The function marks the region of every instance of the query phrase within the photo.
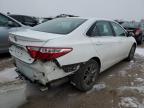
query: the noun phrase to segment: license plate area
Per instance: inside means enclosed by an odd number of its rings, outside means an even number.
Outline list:
[[[21,47],[16,46],[15,50],[16,56],[20,57],[24,56],[24,51],[25,49]]]
[[[21,60],[22,61],[26,62],[27,63],[31,63],[35,60],[32,58],[30,57],[32,56],[30,56],[25,48],[26,47],[21,46],[13,45],[9,48],[9,52],[12,53],[10,54],[17,58]]]

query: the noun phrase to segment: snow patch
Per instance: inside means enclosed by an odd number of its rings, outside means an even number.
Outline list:
[[[120,87],[119,90],[122,91],[137,91],[139,93],[144,93],[144,86],[140,86],[134,87],[122,86],[124,87]]]
[[[98,91],[102,90],[102,89],[106,88],[106,86],[103,82],[102,84],[98,84],[94,85],[94,87],[93,88]]]
[[[24,81],[17,79],[18,75],[15,71],[15,68],[6,68],[8,69],[4,69],[3,71],[0,71],[0,108],[16,108],[25,102],[26,102],[26,92],[25,94],[26,87],[26,83]]]
[[[105,89],[106,87],[105,83],[101,83],[99,84],[95,84],[91,90],[87,92],[87,94],[91,93],[95,91],[99,91]]]
[[[121,102],[119,103],[119,107],[122,108],[138,108],[138,103],[136,98],[132,97],[121,97]]]
[[[135,81],[136,82],[144,82],[144,79],[140,78],[136,78]]]
[[[134,82],[129,83],[132,85],[130,86],[134,86]]]
[[[135,64],[136,63],[132,60],[131,60],[127,68],[126,67],[126,71],[128,68],[128,70],[133,68],[133,67]]]
[[[136,54],[143,56],[144,56],[144,48],[136,48]]]
[[[21,82],[18,82],[14,84],[5,84],[2,86],[0,86],[0,108],[19,108],[17,107],[24,103],[26,102],[26,91],[25,93],[26,88],[26,84]]]
[[[109,77],[113,77],[113,75],[109,75]]]
[[[18,75],[15,71],[15,68],[8,68],[10,69],[5,69],[2,71],[0,71],[0,83],[2,83],[14,81],[17,79],[15,78],[19,76]]]
[[[122,108],[144,108],[144,106],[143,102],[141,103],[134,97],[121,97],[121,102],[120,100],[119,107]]]

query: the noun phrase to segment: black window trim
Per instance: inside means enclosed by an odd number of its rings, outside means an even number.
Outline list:
[[[90,36],[88,32],[92,32],[92,29],[93,31],[96,26],[97,21],[93,23],[88,29],[86,33],[86,36],[92,37],[96,37],[97,36],[92,36],[91,33]],[[97,28],[98,36],[100,35],[98,30]]]

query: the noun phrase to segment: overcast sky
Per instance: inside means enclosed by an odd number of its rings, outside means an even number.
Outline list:
[[[47,17],[52,16],[63,13],[78,15],[78,16],[91,17],[105,18],[114,19],[120,19],[133,20],[137,20],[144,19],[144,0],[0,0],[0,11],[4,13],[9,12],[15,14],[22,14],[36,16],[42,17],[40,16]]]

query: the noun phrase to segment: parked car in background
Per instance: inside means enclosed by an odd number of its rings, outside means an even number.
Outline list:
[[[9,34],[9,32],[16,31],[23,28],[27,28],[19,22],[10,17],[5,15],[1,13],[0,14],[0,53],[4,53],[8,52],[9,44],[8,38]]]
[[[41,19],[43,20],[39,22],[43,23],[50,20],[57,18],[62,18],[75,17],[79,17],[77,16],[66,14],[61,14],[59,15],[58,15],[54,17],[45,17]]]
[[[136,40],[138,44],[142,44],[143,42],[144,37],[143,30],[143,26],[138,22],[124,22],[126,23],[122,23],[122,26],[129,32],[133,32],[134,36],[134,37]]]
[[[60,18],[73,17],[78,17],[78,16],[67,14],[62,14],[58,15],[54,18]]]
[[[133,59],[136,47],[136,43],[135,39],[128,34],[124,28],[117,23],[113,21],[99,19],[93,18],[84,18],[76,17],[74,18],[59,18],[51,20],[41,24],[34,27],[30,30],[26,30],[17,32],[11,32],[9,39],[13,44],[10,48],[10,54],[14,57],[16,62],[17,72],[21,74],[26,77],[32,81],[35,81],[45,85],[48,83],[55,81],[59,81],[63,78],[70,78],[73,85],[77,87],[80,90],[85,91],[90,90],[93,86],[99,74],[108,68],[124,59],[130,60]]]
[[[139,24],[141,25],[140,26],[143,31],[144,29],[144,22]]]
[[[120,20],[115,20],[117,23],[122,24],[126,21]]]
[[[41,23],[43,23],[50,20],[55,19],[51,17],[46,17],[48,18],[44,17],[46,18],[42,18],[40,22]]]
[[[38,25],[39,23],[38,19],[35,17],[23,15],[21,15],[9,14],[9,16],[20,22],[24,25],[33,27],[34,26]]]
[[[140,25],[141,31],[142,29],[143,40],[144,42],[144,22],[141,22]]]

